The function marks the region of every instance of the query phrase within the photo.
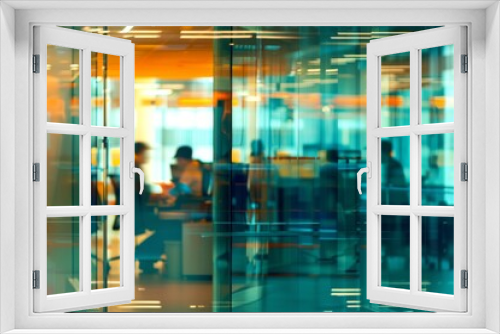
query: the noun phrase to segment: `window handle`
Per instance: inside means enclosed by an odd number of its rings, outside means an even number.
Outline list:
[[[361,186],[361,178],[363,173],[367,173],[367,178],[371,178],[371,162],[367,162],[367,167],[363,168],[360,169],[357,173],[357,189],[360,195],[361,193],[362,195]]]
[[[129,165],[130,174],[130,178],[134,179],[134,173],[135,173],[139,174],[140,180],[140,189],[139,194],[142,195],[144,187],[144,173],[140,168],[136,168],[133,161],[131,161]]]

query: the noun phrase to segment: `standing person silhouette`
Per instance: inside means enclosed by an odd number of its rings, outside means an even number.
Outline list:
[[[392,143],[384,139],[381,144],[382,146],[381,159],[382,165],[381,171],[382,199],[382,205],[409,205],[409,189],[401,162],[394,158]]]

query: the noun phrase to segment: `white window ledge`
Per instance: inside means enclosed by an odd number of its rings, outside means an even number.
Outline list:
[[[452,334],[477,334],[496,333],[486,329],[292,329],[204,329],[173,329],[169,330],[165,329],[152,329],[148,330],[128,329],[130,330],[116,329],[105,330],[99,329],[53,329],[47,329],[43,330],[35,329],[19,329],[6,332],[5,334],[137,334],[229,334],[373,334]]]

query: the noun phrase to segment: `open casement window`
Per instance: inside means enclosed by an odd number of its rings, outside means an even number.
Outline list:
[[[466,165],[467,161],[466,126],[467,93],[466,88],[466,27],[452,26],[373,40],[367,46],[367,234],[368,269],[367,284],[367,297],[372,303],[426,310],[465,311],[467,291],[461,279],[467,274],[466,248],[467,198]]]
[[[34,312],[64,312],[127,303],[134,299],[134,117],[134,45],[130,41],[61,28],[41,26],[34,28],[34,134],[34,226]],[[120,237],[110,240],[109,233],[112,229]],[[111,267],[116,272],[110,280]]]

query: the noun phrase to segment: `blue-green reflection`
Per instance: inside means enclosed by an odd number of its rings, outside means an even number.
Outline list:
[[[380,88],[381,116],[381,126],[386,127],[410,125],[410,51],[401,53],[383,56],[381,58]]]
[[[381,228],[381,286],[404,289],[410,289],[410,216],[381,216],[380,220]]]
[[[421,124],[450,122],[454,122],[454,46],[452,45],[438,47],[421,50],[422,85],[421,98]]]
[[[422,205],[447,206],[454,206],[454,133],[445,133],[447,134],[421,135],[422,192],[421,197]]]
[[[421,261],[422,265],[422,290],[429,292],[452,294],[454,293],[454,217],[421,217],[422,253],[422,257]]]

